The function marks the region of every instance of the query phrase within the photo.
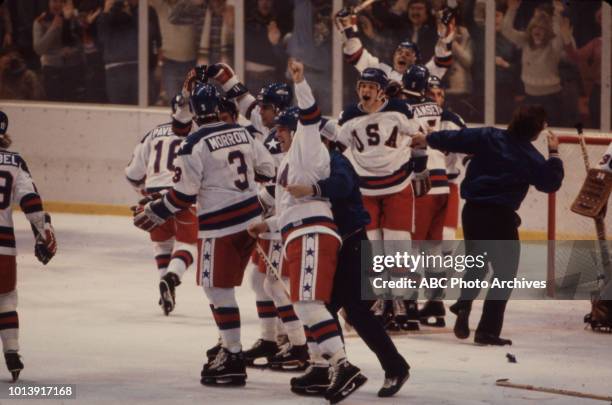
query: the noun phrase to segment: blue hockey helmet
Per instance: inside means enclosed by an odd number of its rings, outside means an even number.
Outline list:
[[[8,117],[4,112],[0,111],[0,135],[6,134],[8,127]]]
[[[434,75],[430,75],[428,81],[428,89],[442,88],[442,84],[440,78]]]
[[[275,118],[275,125],[287,128],[296,132],[299,118],[299,107],[289,107],[278,114]]]
[[[219,109],[220,95],[216,88],[213,85],[205,83],[198,83],[191,92],[190,103],[191,109],[196,117],[204,117],[218,113]]]
[[[421,65],[412,65],[408,70],[402,77],[402,83],[404,88],[403,92],[411,96],[421,97],[424,96],[428,88],[429,73],[428,69]]]
[[[219,101],[219,111],[229,113],[232,117],[236,118],[238,115],[238,110],[236,104],[232,101],[227,98],[222,96]]]
[[[264,105],[271,105],[280,110],[284,110],[290,106],[293,98],[293,93],[291,87],[285,83],[282,83],[272,83],[265,86],[261,89],[257,97],[257,103]]]
[[[408,49],[413,51],[415,55],[417,62],[417,64],[420,60],[421,54],[420,56],[420,51],[417,44],[409,40],[406,40],[399,43],[395,50],[396,51],[400,49]]]
[[[388,84],[388,79],[387,75],[383,70],[376,68],[365,68],[362,72],[357,83],[358,87],[360,82],[368,82],[378,84],[381,90],[385,90]]]

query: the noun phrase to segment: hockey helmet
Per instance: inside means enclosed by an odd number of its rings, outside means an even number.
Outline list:
[[[421,97],[424,96],[428,88],[429,73],[428,69],[421,65],[412,65],[409,69],[402,77],[402,83],[404,88],[403,92],[411,96]]]
[[[434,75],[430,75],[428,81],[428,89],[442,88],[442,84],[440,78]]]
[[[4,112],[0,111],[0,135],[2,135],[6,134],[8,127],[8,117]]]
[[[296,132],[299,118],[299,107],[289,107],[278,114],[275,118],[275,125],[287,128],[292,131]]]
[[[190,99],[190,105],[192,111],[196,117],[203,117],[215,114],[219,111],[220,94],[213,85],[205,83],[198,83],[192,91]]]
[[[285,83],[282,83],[272,83],[265,86],[261,89],[257,97],[257,102],[262,105],[271,105],[280,110],[284,110],[290,106],[293,98],[293,93],[291,87]]]
[[[400,49],[408,49],[413,51],[415,55],[417,63],[419,63],[421,55],[420,56],[420,51],[417,44],[409,40],[406,40],[399,43],[395,50],[396,51]]]
[[[225,97],[222,96],[219,101],[219,111],[229,113],[232,117],[236,118],[238,115],[238,111],[237,107],[234,102]]]
[[[383,70],[376,68],[367,68],[363,70],[357,83],[358,87],[361,82],[368,82],[378,84],[381,90],[385,90],[388,84],[388,79],[387,75]]]

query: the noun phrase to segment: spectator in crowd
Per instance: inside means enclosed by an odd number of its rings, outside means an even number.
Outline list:
[[[485,25],[486,3],[482,0],[463,0],[458,3],[458,18],[463,21],[462,25],[466,28],[469,33],[472,57],[473,62],[470,71],[472,79],[472,87],[471,96],[465,99],[466,107],[470,107],[470,114],[462,118],[472,122],[484,122],[484,69],[485,65],[484,61],[485,33]]]
[[[109,102],[116,104],[137,104],[138,98],[138,0],[105,0],[104,8],[98,19],[98,26],[102,43],[105,66],[107,95]],[[153,8],[149,6],[148,11],[149,37],[148,39],[149,51],[149,103],[153,104],[157,97],[152,73],[157,65],[158,49],[161,45],[161,37],[157,15]]]
[[[246,82],[251,90],[256,92],[268,83],[283,81],[287,58],[283,38],[286,32],[281,31],[281,25],[279,25],[279,17],[276,13],[276,0],[257,0],[255,9],[247,18],[245,25],[245,72]]]
[[[410,40],[418,45],[421,55],[421,61],[429,61],[434,55],[434,48],[438,40],[438,34],[435,19],[431,13],[431,8],[428,0],[410,0],[408,7],[408,25],[406,30],[401,33],[401,40]]]
[[[211,64],[223,62],[233,66],[234,22],[234,7],[227,4],[227,0],[178,0],[177,4],[172,9],[168,20],[173,24],[190,25],[195,26],[195,37],[198,50],[198,64]]]
[[[522,50],[522,64],[521,77],[525,90],[526,95],[525,104],[541,104],[549,113],[549,123],[553,126],[558,126],[562,124],[563,112],[558,106],[562,96],[561,78],[559,72],[559,63],[564,55],[562,42],[559,36],[554,33],[560,29],[553,29],[553,24],[559,27],[561,18],[560,10],[556,9],[552,18],[545,12],[536,13],[527,27],[527,31],[518,31],[513,26],[517,10],[522,0],[508,0],[508,9],[502,24],[502,32],[505,37]]]
[[[10,15],[13,30],[11,39],[13,48],[19,51],[19,52],[26,62],[28,67],[36,71],[40,69],[40,56],[33,50],[33,24],[36,18],[48,9],[48,0],[6,0],[5,3]]]
[[[318,104],[323,114],[330,114],[332,110],[332,99],[331,78],[332,68],[331,64],[332,54],[331,42],[332,32],[331,3],[325,0],[294,0],[294,27],[293,32],[288,42],[288,53],[290,57],[301,61],[305,67],[305,74],[312,89]]]
[[[31,100],[39,100],[44,99],[44,91],[36,74],[28,68],[24,60],[20,57],[18,53],[13,51],[7,53],[0,57],[0,99]]]
[[[84,84],[85,88],[84,101],[89,102],[103,103],[107,101],[106,96],[105,74],[103,57],[101,50],[102,47],[98,37],[97,20],[102,10],[101,3],[97,0],[83,0],[78,4],[79,20],[81,27],[81,41],[83,46],[85,70],[84,75]]]
[[[180,91],[185,77],[189,70],[196,65],[197,50],[196,45],[196,27],[192,24],[185,24],[181,25],[171,23],[169,18],[178,0],[149,0],[149,4],[156,10],[159,19],[162,39],[161,56],[161,75],[163,100],[168,100]]]
[[[568,19],[563,19],[561,25],[561,37],[564,44],[564,48],[569,60],[578,66],[581,74],[588,106],[587,112],[589,117],[590,127],[595,128],[600,128],[601,76],[602,50],[602,39],[601,35],[591,40],[581,48],[577,49],[573,39],[573,29]],[[601,8],[596,12],[596,21],[601,26],[602,13]]]
[[[8,5],[0,3],[0,52],[8,49],[12,44],[12,26],[11,17],[9,13]]]
[[[42,73],[42,78],[47,100],[52,101],[62,101],[73,102],[82,100],[83,90],[83,57],[79,23],[71,0],[48,0],[48,10],[36,19],[33,26],[33,44],[35,52],[41,57]]]
[[[449,109],[458,114],[466,120],[472,122],[477,118],[473,111],[479,112],[471,104],[470,95],[472,92],[472,84],[471,69],[473,61],[472,41],[469,33],[466,27],[461,24],[460,14],[457,17],[457,26],[454,40],[452,44],[453,63],[450,68],[444,79],[446,86],[446,95],[447,105]]]
[[[501,33],[502,23],[507,10],[506,4],[499,2],[496,7],[495,23],[496,37],[495,48],[496,46],[495,70],[496,86],[495,109],[496,124],[505,124],[509,123],[515,108],[515,97],[519,94],[517,91],[517,84],[519,80],[520,62],[520,54],[516,46]]]

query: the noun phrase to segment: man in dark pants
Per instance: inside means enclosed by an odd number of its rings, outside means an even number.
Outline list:
[[[525,197],[531,184],[538,190],[547,193],[555,192],[560,188],[564,175],[563,165],[558,153],[558,138],[548,130],[549,159],[545,159],[532,144],[546,126],[546,111],[539,105],[526,105],[518,108],[506,130],[489,127],[435,132],[425,136],[419,136],[417,142],[425,141],[430,147],[450,152],[463,153],[473,156],[468,166],[465,178],[461,185],[461,197],[466,200],[462,214],[462,222],[466,244],[466,254],[478,255],[486,251],[488,259],[493,269],[493,277],[501,280],[512,280],[517,273],[520,253],[518,233],[520,218],[516,213]],[[474,342],[478,344],[502,345],[511,344],[511,340],[500,338],[506,304],[512,289],[489,289],[480,322],[476,330]],[[454,328],[455,335],[462,340],[470,335],[468,322],[473,300],[478,296],[479,289],[463,289],[459,300],[449,309],[458,316]],[[475,268],[467,271],[464,280],[482,279],[487,271]]]
[[[367,345],[377,356],[385,373],[384,385],[378,392],[379,397],[389,397],[398,392],[409,376],[409,366],[394,344],[381,324],[374,316],[367,302],[361,300],[361,243],[368,240],[365,227],[371,220],[363,205],[359,185],[359,178],[349,160],[345,157],[326,139],[326,135],[332,136],[334,122],[330,122],[322,128],[323,140],[330,151],[330,176],[314,185],[288,185],[287,189],[296,198],[308,195],[322,196],[330,199],[335,222],[339,229],[343,242],[338,257],[338,263],[335,275],[331,301],[327,306],[330,312],[337,318],[337,313],[340,308],[344,308],[348,321]],[[292,380],[292,388],[305,381],[309,381],[315,374],[327,378],[327,368],[320,367],[317,371],[314,366],[305,376]]]

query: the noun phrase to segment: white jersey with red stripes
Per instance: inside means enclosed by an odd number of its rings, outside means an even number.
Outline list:
[[[28,169],[26,163],[18,153],[9,151],[4,149],[0,149],[0,255],[5,255],[16,256],[16,251],[15,238],[13,226],[13,204],[19,204],[22,210],[30,222],[36,221],[44,223],[44,216],[42,202]]]
[[[410,146],[412,141],[411,136],[419,131],[419,123],[412,119],[410,110],[404,101],[396,100],[387,100],[376,113],[368,113],[363,111],[359,105],[353,105],[342,112],[339,121],[340,129],[336,139],[348,149],[344,152],[360,177],[362,195],[384,195],[393,193],[403,190],[408,184],[410,180],[410,171],[407,166],[410,159],[417,155],[424,156],[425,152],[415,151]]]
[[[165,200],[169,211],[174,212],[188,204],[197,202],[200,237],[205,238],[219,237],[245,230],[248,224],[258,219],[262,211],[256,196],[257,187],[256,180],[265,181],[274,177],[274,160],[262,143],[252,137],[243,126],[216,122],[201,126],[197,131],[188,136],[182,145],[177,157],[174,187]]]
[[[177,157],[180,146],[185,137],[181,137],[172,132],[172,123],[166,123],[158,126],[145,135],[139,144],[135,147],[132,158],[125,170],[128,181],[137,188],[144,188],[147,193],[158,192],[172,187],[173,183],[172,179],[175,174],[175,161]]]

